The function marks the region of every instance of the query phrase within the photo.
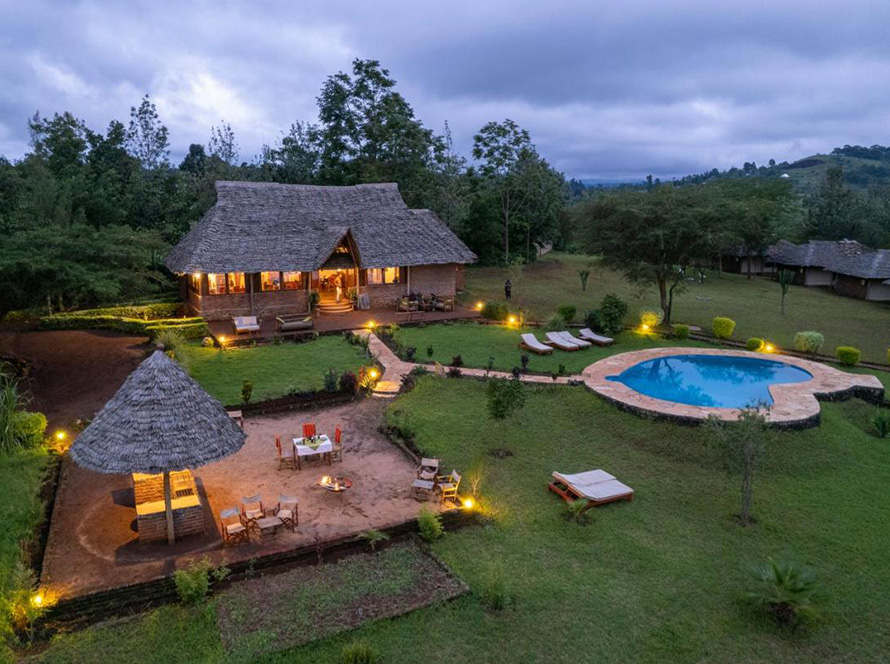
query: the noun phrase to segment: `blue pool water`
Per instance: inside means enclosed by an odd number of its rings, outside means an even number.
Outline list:
[[[690,405],[729,408],[741,408],[757,404],[771,405],[773,401],[768,388],[772,384],[805,382],[813,377],[810,373],[797,367],[774,360],[737,356],[685,355],[673,355],[645,361],[630,367],[617,376],[609,376],[608,380],[620,382],[642,394],[655,398]]]

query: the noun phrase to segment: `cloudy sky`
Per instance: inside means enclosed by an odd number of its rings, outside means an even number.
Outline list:
[[[174,159],[182,155],[190,142],[206,142],[212,125],[229,122],[248,161],[295,120],[315,120],[315,98],[325,76],[348,67],[355,57],[380,59],[425,124],[438,132],[449,121],[457,147],[468,154],[473,134],[484,122],[510,117],[529,129],[540,151],[570,178],[637,179],[648,173],[666,177],[753,161],[790,160],[845,144],[890,144],[890,1],[842,1],[607,0],[582,2],[485,0],[312,2],[214,1],[97,2],[0,0],[0,154],[19,159],[27,150],[26,118],[38,108],[43,115],[68,109],[99,131],[115,118],[126,121],[130,108],[149,92],[170,132]]]

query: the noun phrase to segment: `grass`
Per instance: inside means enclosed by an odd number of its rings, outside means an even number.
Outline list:
[[[347,371],[356,371],[370,362],[360,347],[350,345],[342,336],[325,336],[309,342],[273,344],[242,348],[219,349],[202,347],[198,344],[188,344],[183,350],[183,361],[189,372],[211,395],[228,405],[241,404],[241,388],[244,378],[253,381],[253,402],[281,396],[292,390],[319,389],[323,387],[323,374],[330,369],[340,373]]]
[[[766,338],[784,348],[793,348],[793,336],[798,331],[815,330],[825,334],[824,353],[833,354],[836,346],[851,345],[862,349],[862,360],[886,364],[890,337],[887,324],[890,308],[887,304],[847,298],[822,289],[791,286],[786,299],[786,315],[780,314],[780,286],[768,278],[755,278],[750,281],[743,275],[725,274],[721,277],[710,270],[704,284],[688,282],[686,292],[676,297],[672,322],[696,324],[709,331],[714,316],[729,316],[737,322],[734,338],[741,340],[756,336]],[[467,270],[465,303],[503,300],[503,284],[508,275],[512,277],[512,306],[526,308],[532,318],[546,321],[561,303],[577,305],[579,320],[590,308],[596,308],[605,294],[614,293],[626,300],[630,305],[629,322],[635,322],[642,309],[658,309],[658,297],[655,288],[639,289],[627,282],[620,274],[602,267],[596,257],[553,253],[524,268],[520,277],[505,269],[495,268],[471,268]],[[581,290],[578,272],[583,269],[591,270],[586,292]]]
[[[10,589],[11,575],[16,564],[21,558],[21,543],[31,537],[43,514],[39,493],[41,483],[48,458],[44,448],[35,448],[15,451],[7,454],[0,454],[0,484],[3,488],[4,497],[0,505],[0,523],[4,524],[0,532],[0,599],[5,599]],[[0,661],[4,661],[2,638],[7,628],[3,602],[0,601]]]
[[[660,346],[707,346],[700,342],[664,339],[655,335],[645,335],[629,332],[618,335],[615,346],[604,348],[593,346],[579,351],[567,352],[556,350],[551,355],[538,355],[518,348],[520,333],[525,331],[536,333],[539,339],[544,339],[541,329],[520,330],[502,325],[481,325],[472,322],[418,327],[405,327],[398,329],[397,338],[405,347],[415,347],[417,351],[413,361],[430,363],[436,361],[445,366],[450,365],[454,356],[460,354],[465,366],[486,368],[490,357],[494,359],[493,369],[509,371],[515,366],[521,366],[521,355],[525,352],[529,357],[528,371],[535,373],[552,374],[563,364],[568,374],[578,373],[589,364],[615,353]],[[427,348],[431,345],[434,351],[431,357],[427,355]]]

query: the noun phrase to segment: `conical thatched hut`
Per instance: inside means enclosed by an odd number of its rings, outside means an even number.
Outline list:
[[[239,450],[245,442],[245,433],[225,410],[221,403],[212,397],[158,346],[157,350],[134,371],[83,432],[77,437],[69,452],[78,465],[104,474],[163,474],[164,494],[168,543],[174,541],[170,480],[170,472],[194,468],[223,458]]]

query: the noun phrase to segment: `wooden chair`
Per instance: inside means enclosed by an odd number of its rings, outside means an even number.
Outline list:
[[[244,429],[244,420],[243,415],[241,410],[232,410],[227,412],[231,419],[239,425],[242,430]]]
[[[339,426],[335,430],[334,439],[332,443],[332,451],[329,457],[330,461],[338,461],[342,462],[343,458],[342,453],[342,432]]]
[[[451,474],[447,476],[441,476],[437,477],[437,489],[441,495],[441,500],[444,505],[446,500],[451,500],[457,502],[458,496],[458,490],[461,479],[461,477],[456,470],[452,470]]]
[[[221,531],[224,545],[250,541],[249,530],[242,522],[240,513],[236,507],[221,510],[220,519]]]
[[[287,445],[283,450],[280,435],[276,435],[275,440],[279,469],[286,468],[295,469],[297,468],[296,455],[293,445]]]
[[[435,482],[439,469],[440,460],[433,458],[422,458],[421,463],[417,471],[417,478],[423,480]]]
[[[435,484],[434,481],[421,479],[414,479],[412,485],[412,497],[418,500],[428,500],[433,493],[435,488]]]
[[[298,524],[298,498],[284,495],[279,495],[279,500],[274,512],[277,517],[281,519],[283,525],[288,526],[293,532]]]
[[[313,437],[317,435],[316,426],[314,423],[303,423],[303,438],[309,438]]]
[[[252,496],[242,498],[241,507],[241,515],[242,523],[248,528],[257,525],[257,521],[265,516],[265,512],[260,493]]]

